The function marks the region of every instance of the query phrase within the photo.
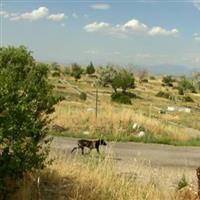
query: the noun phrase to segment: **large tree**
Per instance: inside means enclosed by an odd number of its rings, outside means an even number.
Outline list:
[[[39,169],[44,168],[49,148],[49,139],[46,138],[48,130],[47,126],[49,121],[48,114],[54,111],[53,105],[56,103],[56,99],[52,96],[52,87],[48,81],[48,67],[44,64],[37,64],[32,56],[32,52],[28,51],[28,49],[22,46],[18,48],[12,47],[6,47],[0,48],[0,195],[5,194],[9,188],[6,186],[8,180],[16,180],[21,179],[26,172],[29,172],[35,169]]]

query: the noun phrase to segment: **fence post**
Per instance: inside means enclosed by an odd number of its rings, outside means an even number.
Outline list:
[[[96,110],[95,108],[96,112],[96,118],[97,120],[98,110],[98,86],[96,86]]]

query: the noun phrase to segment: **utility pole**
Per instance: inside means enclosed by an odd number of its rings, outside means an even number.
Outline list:
[[[98,87],[96,83],[96,118],[97,120],[98,112]]]

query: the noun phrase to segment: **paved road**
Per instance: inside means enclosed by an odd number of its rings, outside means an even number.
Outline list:
[[[180,147],[168,145],[152,144],[135,143],[131,142],[121,143],[114,143],[110,142],[106,148],[104,147],[101,148],[101,151],[105,151],[105,153],[112,152],[112,159],[116,160],[120,165],[124,166],[128,163],[133,163],[134,165],[135,160],[151,164],[151,166],[160,167],[165,167],[186,168],[195,169],[200,166],[200,147]],[[63,151],[67,154],[70,153],[71,150],[76,144],[77,139],[71,139],[63,137],[55,137],[51,147]]]

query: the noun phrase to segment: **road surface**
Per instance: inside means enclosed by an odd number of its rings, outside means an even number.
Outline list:
[[[124,143],[122,142],[117,143],[109,142],[107,147],[101,147],[100,151],[107,153],[111,156],[113,160],[117,161],[121,166],[125,166],[127,163],[134,164],[136,159],[138,162],[147,163],[154,167],[160,167],[185,168],[195,169],[200,166],[200,147],[188,147],[176,146],[157,144],[148,144],[129,142]],[[68,138],[62,137],[55,137],[52,144],[52,148],[55,149],[60,150],[66,153],[66,155],[69,155],[71,150],[77,144],[77,139]],[[113,152],[110,155],[109,152]],[[77,152],[80,153],[82,152]]]

